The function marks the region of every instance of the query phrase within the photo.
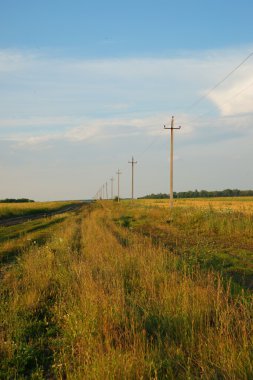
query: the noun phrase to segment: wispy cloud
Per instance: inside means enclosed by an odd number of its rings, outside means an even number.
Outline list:
[[[94,141],[98,141],[102,139],[111,139],[130,136],[140,136],[154,135],[158,134],[162,127],[162,122],[165,118],[166,115],[163,114],[159,115],[140,118],[133,118],[129,117],[121,118],[71,120],[67,117],[39,119],[41,118],[29,119],[23,119],[19,120],[13,119],[5,121],[5,120],[0,121],[0,126],[7,127],[17,128],[16,133],[9,133],[8,136],[4,136],[3,139],[14,142],[16,141],[19,147],[34,146],[51,141],[62,140],[71,142]],[[56,133],[53,127],[50,133],[41,134],[44,127],[49,126],[55,127],[59,125],[61,126],[68,125],[71,123],[77,126],[60,129]],[[19,128],[24,127],[30,127],[30,134],[21,132]],[[42,128],[37,135],[33,127],[37,127],[43,127]]]
[[[253,60],[248,62],[223,85],[210,94],[206,100],[187,114],[187,105],[204,93],[239,63],[249,49],[237,51],[190,53],[173,58],[139,58],[91,60],[59,58],[38,52],[0,50],[0,78],[3,82],[0,92],[0,109],[2,117],[0,121],[0,138],[16,140],[20,146],[34,146],[62,140],[74,143],[82,141],[96,141],[100,139],[139,135],[143,138],[158,135],[163,124],[170,122],[170,116],[176,112],[177,122],[185,124],[180,134],[186,138],[193,137],[199,129],[205,130],[205,125],[210,126],[214,119],[208,115],[194,121],[191,120],[205,112],[212,114],[216,108],[218,117],[229,117],[228,124],[234,128],[242,120],[233,117],[253,112]],[[245,127],[251,125],[251,118],[243,119]]]
[[[34,116],[36,117],[18,118],[0,119],[0,128],[9,128],[30,127],[35,127],[33,128],[44,126],[54,126],[63,125],[63,126],[72,124],[74,119],[68,116],[60,116],[44,117],[40,116],[38,117]]]

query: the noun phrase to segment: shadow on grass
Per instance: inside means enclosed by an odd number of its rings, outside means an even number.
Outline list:
[[[25,249],[32,246],[31,245],[35,242],[36,246],[43,246],[48,238],[48,234],[46,232],[44,235],[40,236],[34,236],[29,242],[29,240],[24,244],[23,242],[22,244],[7,250],[1,252],[0,259],[0,265],[4,265],[13,263],[16,259],[16,257],[20,255],[24,249]],[[5,238],[4,241],[13,239],[18,238],[23,234],[39,231],[43,231],[48,228],[62,222],[66,219],[63,217],[56,220],[52,220],[52,221],[35,226],[24,231],[17,233],[14,235],[10,237],[10,236]]]
[[[63,217],[58,219],[49,221],[45,223],[42,223],[34,225],[30,227],[26,225],[11,227],[5,227],[2,231],[2,236],[0,236],[0,243],[10,240],[14,239],[19,238],[23,235],[41,230],[47,229],[48,228],[65,220],[65,217]]]
[[[54,358],[54,348],[57,342],[60,331],[59,327],[56,323],[54,317],[53,308],[58,296],[59,285],[52,280],[41,296],[41,300],[35,309],[30,312],[24,311],[19,312],[20,327],[13,338],[16,348],[14,354],[11,358],[3,357],[3,367],[2,371],[6,379],[56,379],[53,368]],[[0,377],[1,379],[1,370]]]

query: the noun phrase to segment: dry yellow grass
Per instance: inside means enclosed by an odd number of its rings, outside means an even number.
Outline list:
[[[0,217],[12,216],[21,215],[38,212],[51,211],[72,203],[74,203],[70,201],[56,201],[52,202],[40,202],[18,203],[0,203]]]
[[[175,199],[174,202],[175,207],[197,207],[203,209],[211,208],[222,211],[226,212],[230,212],[235,211],[249,214],[253,214],[253,197],[235,197],[231,198],[197,198],[179,199]],[[155,206],[169,208],[169,199],[142,199],[144,200],[137,200],[144,205],[149,206]]]

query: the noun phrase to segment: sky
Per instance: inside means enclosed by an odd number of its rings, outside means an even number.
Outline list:
[[[0,0],[0,172],[1,178],[0,199],[26,197],[37,201],[92,198],[100,187],[107,182],[110,196],[110,178],[114,178],[114,196],[117,192],[116,171],[121,170],[120,183],[121,197],[131,196],[131,166],[128,162],[133,157],[138,162],[135,166],[135,196],[169,191],[169,133],[162,126],[170,124],[171,116],[175,116],[175,125],[183,127],[175,132],[174,163],[174,191],[182,191],[198,189],[217,190],[228,188],[253,189],[252,141],[253,133],[253,39],[252,24],[253,2],[244,0],[178,0],[93,1],[69,0]],[[227,77],[218,87],[213,88]]]

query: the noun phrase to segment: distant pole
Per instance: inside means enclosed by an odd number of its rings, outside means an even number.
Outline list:
[[[122,174],[118,168],[118,171],[116,173],[118,176],[118,203],[120,200],[120,174]]]
[[[108,183],[106,181],[106,198],[108,201]]]
[[[113,177],[110,179],[111,183],[111,198],[113,201],[113,184],[114,178]]]
[[[104,192],[105,188],[104,190],[105,186],[103,183],[102,190],[102,195],[103,193],[102,198],[103,200],[105,196],[105,190]]]
[[[170,208],[174,207],[173,206],[173,164],[174,146],[174,137],[173,133],[174,129],[180,129],[181,127],[182,126],[176,127],[174,127],[174,116],[172,116],[171,122],[171,126],[169,127],[164,126],[164,129],[170,129],[171,133],[170,146]]]
[[[134,159],[132,156],[132,161],[128,162],[128,163],[132,164],[132,201],[134,198],[134,164],[137,164],[137,161],[134,161]]]

